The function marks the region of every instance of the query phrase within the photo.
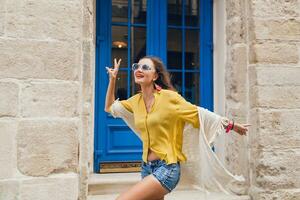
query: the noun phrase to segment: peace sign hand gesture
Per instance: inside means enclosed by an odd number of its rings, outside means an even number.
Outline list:
[[[114,79],[115,80],[117,76],[119,69],[121,61],[121,60],[120,58],[117,62],[116,58],[114,58],[114,68],[112,68],[106,67],[107,73],[109,74],[109,78],[112,79]]]

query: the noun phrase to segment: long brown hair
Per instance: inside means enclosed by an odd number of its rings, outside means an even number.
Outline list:
[[[153,62],[156,72],[158,76],[158,78],[153,82],[162,88],[165,89],[176,91],[176,90],[172,84],[171,81],[169,72],[166,69],[162,61],[159,57],[153,56],[146,56],[140,59],[149,59]]]

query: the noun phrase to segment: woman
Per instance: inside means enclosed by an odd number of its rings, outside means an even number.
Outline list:
[[[195,129],[200,127],[197,106],[188,102],[179,94],[175,90],[170,81],[169,75],[160,59],[156,57],[147,56],[139,60],[139,62],[132,65],[132,69],[134,73],[134,81],[141,87],[141,92],[127,99],[119,102],[130,112],[133,113],[135,129],[140,133],[143,144],[142,168],[141,172],[142,180],[117,198],[119,200],[130,200],[137,199],[142,200],[146,199],[157,200],[164,199],[164,196],[175,188],[180,179],[180,162],[188,160],[182,152],[183,130],[185,123],[191,123]],[[114,59],[114,68],[106,68],[110,78],[106,96],[105,111],[112,112],[111,106],[115,100],[115,83],[121,60]],[[241,135],[246,135],[248,124],[242,125],[228,120],[228,123],[223,125],[227,130],[232,129]]]

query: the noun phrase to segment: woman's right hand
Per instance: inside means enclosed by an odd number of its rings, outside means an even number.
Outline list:
[[[121,59],[118,60],[118,62],[116,58],[114,58],[114,68],[112,68],[106,67],[107,73],[109,74],[109,78],[112,79],[116,79],[119,69],[121,61]]]
[[[235,132],[241,135],[246,135],[248,130],[248,127],[252,125],[250,124],[243,124],[235,123],[233,129]]]

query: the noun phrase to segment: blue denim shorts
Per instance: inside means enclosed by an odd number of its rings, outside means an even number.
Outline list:
[[[168,164],[168,166],[165,161],[160,159],[158,160],[150,161],[146,162],[142,161],[141,168],[141,175],[142,179],[147,176],[151,174],[160,182],[163,187],[164,187],[170,192],[175,188],[178,183],[180,179],[181,171],[180,162]]]

